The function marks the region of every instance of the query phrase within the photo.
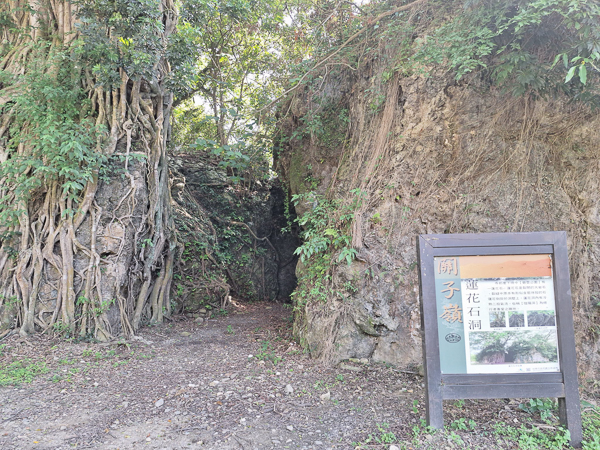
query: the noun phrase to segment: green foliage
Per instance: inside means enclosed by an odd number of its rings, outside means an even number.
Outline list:
[[[493,0],[454,1],[455,17],[436,29],[433,33],[418,42],[419,48],[414,58],[415,62],[427,64],[444,64],[456,71],[456,80],[475,70],[485,70],[496,83],[509,89],[514,95],[534,94],[544,96],[556,92],[564,92],[575,98],[598,103],[597,74],[588,71],[600,57],[600,24],[597,19],[600,14],[599,3],[582,0],[514,0],[501,2]],[[579,83],[563,84],[577,78]],[[564,65],[556,65],[559,60],[563,61]]]
[[[600,72],[600,69],[594,63],[600,60],[600,51],[594,51],[589,58],[578,56],[571,59],[570,63],[575,64],[568,71],[565,79],[565,83],[568,83],[573,77],[577,76],[582,84],[587,84],[587,68],[589,67],[593,68],[596,72]],[[569,64],[566,53],[562,53],[557,55],[553,64],[553,67],[562,58],[565,68],[568,68]]]
[[[77,300],[77,305],[82,305],[86,304],[89,305],[88,313],[92,316],[96,317],[100,316],[109,310],[112,305],[115,304],[115,299],[106,300],[102,300],[99,304],[90,300],[83,296],[80,296]]]
[[[292,295],[296,311],[300,311],[302,306],[311,301],[326,302],[337,293],[330,287],[332,267],[344,261],[350,266],[357,252],[351,245],[351,237],[348,233],[351,222],[354,216],[354,212],[363,202],[365,193],[357,189],[353,191],[354,196],[352,202],[344,204],[337,200],[329,200],[313,191],[292,196],[292,200],[296,207],[301,203],[310,206],[308,210],[297,219],[297,223],[302,227],[301,237],[304,242],[295,251],[305,266],[298,280],[298,284]],[[332,260],[332,254],[338,252],[337,260]]]
[[[384,423],[380,424],[376,424],[379,433],[372,434],[374,433],[369,434],[364,441],[360,442],[353,442],[352,444],[353,448],[359,449],[366,448],[370,448],[374,443],[379,444],[378,447],[382,445],[388,444],[392,444],[398,442],[398,440],[396,436],[393,432],[389,431],[389,423]]]
[[[389,424],[385,423],[377,424],[377,427],[381,435],[375,437],[375,442],[382,444],[393,443],[397,441],[395,434],[389,431]]]
[[[106,159],[96,148],[100,131],[95,125],[89,114],[89,102],[84,92],[79,86],[79,72],[66,51],[53,51],[48,53],[44,47],[33,49],[39,54],[28,67],[26,73],[17,80],[5,72],[0,72],[0,82],[6,86],[15,83],[16,93],[9,102],[0,109],[0,114],[9,114],[13,117],[8,144],[8,160],[0,166],[0,178],[4,178],[6,183],[12,187],[13,196],[0,197],[0,223],[4,226],[15,225],[27,202],[38,188],[45,186],[48,182],[58,181],[62,188],[61,196],[75,200],[87,182],[92,180]],[[70,214],[74,211],[63,211],[63,214]]]
[[[326,148],[336,148],[344,145],[349,121],[349,112],[347,108],[335,103],[329,103],[325,100],[325,104],[320,105],[317,99],[313,108],[300,118],[300,124],[294,130],[289,137],[289,142],[298,141],[308,137],[313,144],[317,142]]]
[[[518,408],[530,414],[539,413],[542,420],[546,420],[550,419],[554,417],[554,413],[557,408],[556,402],[551,399],[546,398],[544,399],[531,399],[526,403],[521,403]]]
[[[228,105],[239,108],[243,103],[240,93],[245,90],[257,91],[263,82],[263,89],[272,82],[266,75],[268,70],[277,69],[280,63],[277,53],[268,50],[281,50],[281,29],[285,27],[283,19],[283,4],[276,0],[266,0],[258,3],[246,0],[225,1],[221,0],[186,0],[182,4],[177,32],[170,43],[168,54],[174,73],[171,81],[173,90],[179,99],[195,92],[218,92],[233,101]],[[209,94],[207,101],[220,101],[223,99],[212,99]],[[255,80],[250,74],[261,78]]]
[[[450,429],[463,431],[472,430],[476,427],[476,422],[471,419],[468,420],[468,421],[464,418],[460,418],[455,420],[450,424]]]
[[[582,415],[583,427],[583,450],[600,450],[600,409],[596,407],[592,407],[585,410]]]
[[[187,0],[182,3],[177,31],[171,38],[167,51],[172,70],[167,83],[176,96],[175,104],[181,111],[175,111],[174,144],[184,151],[204,151],[210,159],[226,169],[232,183],[251,189],[255,180],[263,180],[268,177],[273,144],[271,138],[275,123],[271,111],[256,113],[281,92],[283,78],[288,71],[289,61],[285,58],[294,52],[293,46],[283,40],[291,26],[283,19],[287,5],[278,0],[256,2],[245,0]]]
[[[352,192],[356,195],[350,204],[343,204],[338,200],[329,200],[313,191],[302,194],[297,194],[292,197],[293,205],[298,206],[301,202],[310,205],[310,209],[297,219],[297,223],[302,227],[301,237],[304,242],[295,252],[303,262],[318,254],[325,253],[330,250],[339,250],[338,263],[344,260],[350,265],[356,254],[356,250],[351,247],[351,236],[346,233],[354,216],[354,212],[361,204],[364,198],[364,193],[357,189]]]
[[[314,111],[310,111],[300,119],[303,125],[303,133],[307,134],[313,138],[320,137],[324,135],[325,131],[321,114]]]
[[[163,44],[160,38],[164,28],[158,0],[78,0],[74,3],[79,7],[78,16],[81,24],[79,28],[82,36],[77,51],[86,66],[90,67],[99,84],[109,86],[120,83],[119,69],[123,70],[131,79],[139,79],[143,77],[152,80],[153,69],[163,53]]]
[[[199,136],[213,136],[214,132],[211,120],[206,114],[202,105],[197,105],[191,100],[186,100],[179,105],[172,113],[172,132],[171,145],[176,148],[180,149],[190,147],[194,145]]]
[[[72,337],[71,332],[72,334],[72,330],[70,326],[61,321],[56,321],[52,326],[52,328],[55,334],[59,336],[64,336],[62,337],[68,338]]]
[[[269,151],[267,145],[269,144],[257,138],[251,133],[243,133],[235,143],[220,145],[215,141],[211,139],[198,138],[195,143],[190,146],[192,149],[205,152],[209,157],[217,161],[219,166],[226,170],[230,177],[231,184],[238,184],[244,181],[249,188],[254,180],[265,180],[268,176],[268,163],[266,157]],[[252,124],[248,125],[251,129]]]
[[[458,400],[454,402],[454,406],[460,409],[464,407],[465,403],[465,400],[463,399],[458,399]]]
[[[541,449],[560,450],[567,446],[570,439],[570,432],[559,425],[557,430],[548,433],[534,426],[530,427],[522,425],[518,428],[512,427],[503,422],[499,422],[493,426],[494,431],[497,435],[506,437],[512,442],[516,442],[520,450],[536,450]]]
[[[25,359],[20,361],[15,361],[1,368],[0,369],[0,386],[17,385],[24,383],[31,383],[36,376],[48,372],[48,369],[45,362],[34,362],[30,359]]]
[[[276,365],[284,358],[276,355],[272,347],[270,342],[264,339],[261,343],[260,349],[256,356],[255,355],[256,359],[263,361],[269,361]]]

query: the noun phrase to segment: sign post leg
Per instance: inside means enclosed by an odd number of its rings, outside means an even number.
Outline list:
[[[569,430],[570,436],[570,445],[576,448],[581,448],[582,438],[582,427],[578,394],[575,399],[568,395],[564,398],[558,398],[559,416],[560,423]]]
[[[443,421],[443,406],[440,389],[438,387],[436,395],[430,391],[429,384],[427,384],[426,395],[425,397],[426,401],[426,419],[427,425],[433,428],[438,429],[443,429],[444,424]]]
[[[441,373],[439,367],[439,361],[432,361],[424,367],[425,383],[426,420],[428,426],[437,429],[443,429],[443,401],[441,381]]]

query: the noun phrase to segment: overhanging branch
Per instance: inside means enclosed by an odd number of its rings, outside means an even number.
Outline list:
[[[309,74],[321,67],[328,61],[339,53],[351,42],[368,30],[369,26],[376,23],[386,17],[412,8],[413,7],[427,2],[427,0],[414,0],[412,3],[398,7],[383,13],[373,18],[369,18],[366,26],[351,36],[336,50],[320,61],[311,69],[304,73],[304,74],[293,87],[287,90],[277,98],[265,106],[256,111],[260,112],[273,106],[283,98],[294,91],[299,87]]]

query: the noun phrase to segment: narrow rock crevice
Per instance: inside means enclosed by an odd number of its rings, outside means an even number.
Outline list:
[[[193,311],[209,304],[214,306],[223,305],[229,296],[238,301],[269,301],[290,302],[290,296],[296,286],[295,270],[298,257],[293,253],[300,244],[293,205],[289,204],[287,193],[276,178],[267,182],[256,182],[249,188],[230,183],[226,173],[197,155],[180,154],[171,158],[172,193],[175,206],[181,257],[176,272],[172,296],[181,311]]]

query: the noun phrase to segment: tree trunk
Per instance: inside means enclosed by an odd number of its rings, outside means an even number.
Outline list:
[[[20,183],[29,182],[40,169],[34,165],[27,168],[20,178],[5,175],[0,181],[0,212],[22,202],[17,221],[10,222],[0,215],[0,329],[19,328],[22,336],[37,332],[59,332],[105,340],[117,335],[132,336],[144,321],[160,321],[169,310],[168,287],[171,281],[175,243],[171,216],[166,149],[166,136],[173,98],[163,84],[171,68],[165,58],[157,54],[151,75],[132,80],[123,68],[119,69],[120,82],[107,89],[98,83],[90,68],[82,68],[77,74],[80,87],[87,92],[96,126],[104,129],[93,152],[104,161],[83,184],[77,195],[69,195],[63,174],[49,178],[38,177],[40,181],[22,197]],[[32,1],[10,0],[0,6],[0,14],[9,17],[15,28],[0,28],[0,70],[14,82],[2,84],[4,78],[0,78],[0,163],[28,160],[33,151],[26,136],[36,136],[36,123],[27,123],[18,130],[14,127],[20,104],[14,99],[29,87],[19,81],[26,76],[33,57],[40,59],[40,52],[50,56],[57,48],[70,50],[79,36],[75,6],[67,0]],[[160,5],[163,29],[157,30],[162,44],[156,52],[162,51],[176,24],[176,12],[173,0],[156,0]],[[51,156],[42,155],[40,161],[46,161]],[[44,73],[52,75],[52,67]],[[29,34],[17,32],[29,29]]]

